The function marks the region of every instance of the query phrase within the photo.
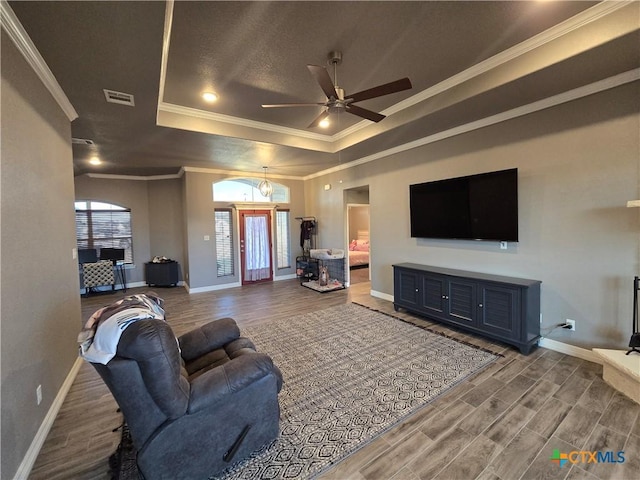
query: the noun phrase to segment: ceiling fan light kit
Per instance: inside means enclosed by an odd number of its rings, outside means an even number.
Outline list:
[[[324,106],[323,110],[307,128],[316,128],[331,115],[346,112],[377,123],[384,119],[385,115],[354,105],[354,103],[395,93],[413,88],[408,77],[346,96],[344,89],[338,86],[337,75],[337,67],[342,61],[342,53],[338,51],[331,51],[328,56],[328,64],[334,66],[334,79],[332,80],[326,68],[322,66],[310,64],[306,66],[328,99],[322,103],[298,103],[276,104],[263,104],[262,108]]]

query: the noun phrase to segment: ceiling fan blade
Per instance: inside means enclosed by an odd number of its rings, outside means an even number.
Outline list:
[[[324,103],[286,103],[284,104],[262,104],[261,106],[264,108],[270,108],[291,107],[301,107],[318,106],[322,106],[326,104]]]
[[[338,96],[330,76],[325,67],[314,65],[307,65],[309,70],[316,80],[322,89],[325,94],[327,98],[333,98],[337,100]]]
[[[409,78],[406,77],[402,79],[365,90],[345,97],[345,99],[352,99],[353,102],[358,102],[364,100],[386,95],[413,88]]]
[[[387,117],[379,113],[368,110],[352,104],[346,105],[346,111],[353,114],[372,121],[374,122],[378,122]]]
[[[320,122],[326,118],[330,115],[328,110],[324,110],[319,116],[314,119],[314,121],[306,128],[315,128],[319,126]]]

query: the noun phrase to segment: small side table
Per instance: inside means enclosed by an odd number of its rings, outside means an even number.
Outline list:
[[[179,263],[174,261],[168,262],[155,263],[151,262],[145,263],[145,278],[148,286],[177,286],[179,279]]]

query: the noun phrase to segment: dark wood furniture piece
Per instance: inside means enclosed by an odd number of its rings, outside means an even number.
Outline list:
[[[524,355],[529,354],[540,338],[540,281],[495,275],[408,263],[394,264],[394,307],[396,311],[400,308],[445,323],[518,347]]]
[[[147,285],[152,286],[174,286],[178,284],[179,280],[179,263],[174,261],[170,262],[152,263],[154,262],[145,263],[145,277]]]

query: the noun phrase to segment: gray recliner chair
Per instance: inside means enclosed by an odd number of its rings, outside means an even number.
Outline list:
[[[147,480],[166,479],[205,479],[217,474],[277,438],[279,431],[279,413],[278,394],[282,385],[282,375],[267,354],[258,353],[250,340],[242,337],[234,319],[226,318],[211,322],[176,338],[168,324],[161,320],[140,320],[129,325],[121,335],[115,356],[106,364],[92,363],[111,391],[122,411],[136,449],[139,470]]]

